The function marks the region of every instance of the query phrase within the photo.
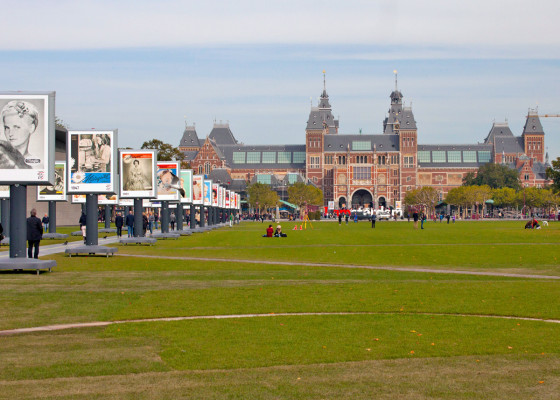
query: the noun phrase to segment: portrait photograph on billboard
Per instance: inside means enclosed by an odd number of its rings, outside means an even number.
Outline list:
[[[54,178],[54,184],[49,186],[37,185],[37,201],[67,201],[66,192],[65,178],[66,174],[66,161],[55,161]]]
[[[212,181],[210,180],[203,180],[203,205],[207,206],[211,206],[212,204]]]
[[[219,186],[218,184],[212,184],[212,206],[214,207],[218,207],[219,203],[218,200],[219,200],[218,196]]]
[[[116,167],[115,163],[116,155],[116,131],[68,131],[67,147],[68,193],[116,193]]]
[[[180,175],[181,185],[184,191],[185,195],[181,199],[181,203],[192,203],[193,199],[193,171],[189,169],[185,170],[181,170]]]
[[[202,175],[194,175],[193,178],[193,204],[198,205],[202,205],[203,203],[203,184],[204,176]]]
[[[0,183],[39,184],[53,183],[54,173],[54,151],[55,133],[54,110],[54,92],[48,93],[0,93],[0,113],[2,120],[0,138]]]
[[[119,204],[119,196],[115,194],[100,194],[102,195],[98,195],[98,205],[115,205]]]
[[[119,154],[120,168],[120,197],[125,198],[155,198],[157,194],[156,191],[156,154],[154,150],[121,150]]]
[[[226,190],[225,193],[225,208],[230,208],[230,190]]]
[[[156,174],[157,184],[157,199],[161,201],[176,201],[180,200],[181,194],[185,192],[182,189],[180,180],[178,176],[179,172],[179,163],[170,161],[161,161],[157,163],[157,170]]]
[[[218,207],[223,208],[223,187],[219,186],[218,187]]]

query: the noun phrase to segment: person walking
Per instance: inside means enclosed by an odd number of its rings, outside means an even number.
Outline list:
[[[342,219],[342,212],[339,212],[338,215],[339,226],[341,225]]]
[[[150,234],[153,234],[154,220],[155,222],[154,214],[153,212],[149,212],[148,219],[148,229],[150,230]]]
[[[233,220],[234,218],[233,213],[230,213],[229,218],[229,226],[232,227],[233,225]]]
[[[117,235],[119,238],[122,237],[122,228],[124,224],[124,218],[122,217],[120,212],[118,212],[115,218],[115,224],[117,231]]]
[[[423,213],[422,212],[421,219],[421,229],[424,229],[423,226],[424,223],[427,219],[426,215]]]
[[[49,232],[49,218],[48,214],[44,214],[44,216],[41,221],[43,225],[44,232]]]
[[[128,238],[133,237],[134,220],[134,216],[132,211],[129,211],[129,213],[126,217],[126,218],[125,222],[127,227],[128,233]]]
[[[349,212],[348,212],[346,213],[345,214],[345,221],[346,225],[348,225],[349,219]]]
[[[85,213],[83,211],[79,219],[79,221],[80,230],[82,231],[82,235],[84,243],[85,245],[86,241],[86,232],[87,218]]]
[[[446,216],[447,224],[451,223],[450,222],[450,216],[448,213]]]
[[[41,220],[36,216],[36,209],[32,209],[30,212],[30,216],[27,220],[27,230],[28,252],[28,258],[32,258],[38,259],[39,249],[40,240],[42,239],[43,229]],[[32,251],[34,247],[34,252]]]
[[[377,212],[373,211],[371,217],[371,222],[372,226],[370,227],[375,228],[376,217],[376,213]]]
[[[154,225],[156,230],[158,229],[159,217],[159,211],[155,210],[157,211],[154,211]]]
[[[413,213],[414,229],[418,229],[418,225],[419,215],[417,211],[415,210]]]
[[[175,230],[176,217],[174,212],[171,212],[169,220],[171,226],[171,230]]]
[[[144,212],[142,216],[142,218],[143,224],[142,222],[143,231],[142,236],[144,237],[146,236],[146,232],[148,227],[149,221],[146,213]]]

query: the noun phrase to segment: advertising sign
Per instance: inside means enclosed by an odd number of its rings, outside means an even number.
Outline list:
[[[203,204],[206,206],[211,206],[212,204],[212,181],[210,180],[203,180]]]
[[[66,192],[65,178],[66,174],[66,161],[56,161],[55,165],[54,176],[54,185],[50,186],[37,185],[37,201],[67,201]]]
[[[328,201],[328,210],[334,210],[335,206],[335,202],[333,201]]]
[[[179,201],[181,195],[179,189],[182,190],[179,174],[179,162],[169,161],[161,161],[157,163],[157,172],[156,176],[157,180],[157,200],[164,201]]]
[[[212,184],[212,206],[214,207],[218,207],[219,204],[218,199],[219,201],[218,197],[219,185],[217,184]]]
[[[117,193],[117,167],[116,163],[117,155],[117,131],[68,131],[67,146],[68,193],[82,194],[97,193]]]
[[[229,208],[231,207],[230,200],[230,190],[226,190],[225,193],[225,208]]]
[[[7,184],[15,183],[22,184],[52,184],[54,179],[55,123],[54,106],[55,92],[31,93],[5,93],[0,93],[0,115],[2,119],[0,126],[0,183]]]
[[[118,203],[119,206],[129,207],[133,207],[134,205],[134,199],[127,199],[119,198]]]
[[[185,193],[185,196],[181,198],[181,203],[189,203],[189,204],[193,202],[193,171],[189,169],[190,170],[181,170],[180,172],[181,184],[183,189]]]
[[[202,205],[203,203],[203,184],[204,176],[202,175],[194,175],[193,178],[193,204],[198,205]]]
[[[155,198],[157,195],[156,182],[156,160],[157,158],[155,150],[121,150],[119,154],[120,170],[120,197],[125,198]]]
[[[119,200],[118,196],[114,194],[110,195],[98,195],[98,205],[123,205]],[[86,195],[77,195],[75,194],[71,196],[71,204],[82,204],[86,203]],[[129,205],[133,205],[133,202]]]
[[[223,190],[224,188],[220,186],[218,186],[218,207],[223,208]]]
[[[0,186],[0,199],[8,199],[10,196],[10,190],[9,186]]]

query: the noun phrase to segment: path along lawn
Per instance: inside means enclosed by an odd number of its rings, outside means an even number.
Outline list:
[[[288,238],[261,238],[265,226],[255,222],[171,241],[159,241],[155,247],[120,246],[119,253],[188,257],[216,257],[226,261],[209,261],[117,256],[112,258],[52,256],[59,264],[52,274],[0,273],[0,330],[63,323],[210,315],[267,314],[260,317],[115,324],[105,328],[86,328],[0,337],[0,398],[74,398],[371,398],[374,394],[379,398],[553,398],[560,390],[560,325],[545,319],[560,320],[560,280],[358,269],[334,267],[227,262],[232,259],[326,262],[352,265],[409,266],[560,275],[554,256],[558,254],[560,226],[553,224],[541,231],[525,231],[520,222],[464,222],[453,224],[429,223],[422,232],[406,222],[380,222],[375,230],[364,222],[340,226],[336,223],[314,223],[314,230],[288,232]],[[325,315],[276,315],[280,313],[334,313]],[[521,317],[542,319],[529,322]]]

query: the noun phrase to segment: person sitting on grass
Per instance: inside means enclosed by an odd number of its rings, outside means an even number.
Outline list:
[[[274,237],[286,237],[288,236],[284,233],[282,233],[281,226],[282,225],[277,225],[276,229],[274,233]]]
[[[272,225],[269,225],[267,229],[266,230],[266,234],[262,236],[264,237],[273,237],[274,229],[273,230]]]

